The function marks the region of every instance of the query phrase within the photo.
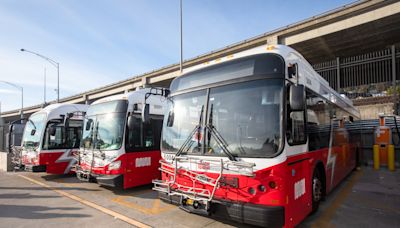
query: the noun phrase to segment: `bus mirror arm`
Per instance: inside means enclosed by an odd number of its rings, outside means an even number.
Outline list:
[[[127,121],[127,126],[130,131],[132,131],[134,128],[134,117],[131,115],[129,115]]]
[[[93,120],[92,119],[88,119],[86,123],[85,129],[86,131],[90,130],[91,126],[93,122]]]
[[[289,97],[289,102],[291,111],[302,111],[306,108],[304,107],[305,105],[305,90],[304,85],[298,85],[300,84],[294,85],[293,84],[290,86]]]
[[[51,136],[55,136],[56,132],[56,127],[52,126],[49,128],[49,133]]]
[[[167,125],[168,127],[172,127],[174,122],[174,113],[172,109],[168,114]]]
[[[150,106],[149,104],[144,103],[142,110],[142,122],[148,122],[149,118],[149,114],[150,114],[149,110]]]

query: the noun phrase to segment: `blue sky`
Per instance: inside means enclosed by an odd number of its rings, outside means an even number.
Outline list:
[[[24,106],[36,105],[43,102],[43,76],[45,67],[47,74],[47,101],[56,99],[56,91],[57,75],[56,68],[38,57],[28,53],[19,51],[22,48],[40,53],[60,62],[60,97],[65,97],[144,73],[161,67],[179,62],[179,0],[63,0],[26,0],[22,1],[8,0],[0,0],[0,80],[12,82],[24,87]],[[318,0],[286,1],[282,0],[184,0],[184,58],[187,59],[272,30],[299,21],[352,2],[351,0],[324,1]],[[0,83],[0,100],[3,111],[20,108],[20,96],[18,91],[4,83]]]

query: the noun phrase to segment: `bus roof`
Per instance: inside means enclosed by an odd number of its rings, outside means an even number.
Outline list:
[[[127,100],[129,105],[128,106],[128,110],[129,112],[133,110],[133,104],[138,104],[139,108],[143,107],[141,106],[144,101],[146,93],[150,92],[151,88],[143,88],[138,90],[129,92],[124,94],[120,94],[114,95],[99,99],[92,103],[91,105],[94,105],[110,101],[119,100]],[[147,99],[147,103],[150,104],[150,114],[163,115],[164,115],[164,110],[166,105],[165,98],[161,96],[156,96],[152,95]]]
[[[59,104],[52,104],[47,106],[41,110],[33,114],[34,115],[43,113],[46,114],[48,120],[53,119],[59,119],[60,117],[60,115],[64,115],[68,113],[75,112],[86,112],[88,105],[80,104],[63,104],[57,103]]]
[[[298,67],[299,83],[305,85],[306,87],[320,95],[326,99],[344,109],[355,117],[360,118],[360,112],[353,105],[352,101],[343,95],[340,94],[332,88],[330,86],[328,82],[318,74],[302,55],[291,47],[283,45],[263,45],[257,47],[222,57],[197,65],[184,69],[183,74],[174,80],[179,80],[184,77],[207,69],[218,64],[225,63],[236,60],[244,59],[246,57],[262,54],[272,53],[282,57],[287,67],[291,64],[297,63]],[[295,83],[297,79],[291,78],[290,80]],[[286,69],[284,74],[287,74]]]

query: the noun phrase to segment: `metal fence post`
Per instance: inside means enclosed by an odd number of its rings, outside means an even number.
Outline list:
[[[340,60],[338,56],[336,59],[336,68],[337,74],[336,72],[337,80],[337,86],[336,90],[340,93]]]
[[[392,45],[391,47],[392,67],[392,82],[394,89],[396,85],[396,52],[395,45]]]

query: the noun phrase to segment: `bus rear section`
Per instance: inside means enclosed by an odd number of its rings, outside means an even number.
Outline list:
[[[134,91],[126,94],[113,96],[101,99],[93,103],[88,109],[84,124],[81,147],[79,151],[78,162],[76,169],[78,178],[83,181],[92,181],[104,186],[128,188],[151,183],[152,180],[160,177],[159,162],[161,156],[159,147],[160,141],[162,124],[163,104],[164,99],[159,96],[149,99],[150,117],[148,121],[143,121],[142,116],[142,105],[145,99],[146,94],[150,93],[151,89],[143,89],[138,91]]]
[[[77,152],[80,144],[83,116],[87,107],[87,105],[53,104],[34,114],[29,118],[25,126],[21,147],[21,162],[26,171],[41,172],[46,172],[50,174],[66,174],[71,173],[71,169],[76,163],[75,155]]]
[[[167,111],[164,118],[162,141],[161,180],[154,181],[154,190],[158,190],[161,199],[179,205],[181,209],[193,213],[227,218],[244,223],[266,227],[293,227],[298,224],[310,213],[316,210],[321,199],[355,167],[355,143],[351,142],[350,135],[345,126],[353,119],[359,116],[358,111],[353,108],[349,100],[342,97],[329,87],[299,54],[289,47],[279,46],[272,48],[263,46],[212,62],[205,67],[199,67],[172,81]]]

